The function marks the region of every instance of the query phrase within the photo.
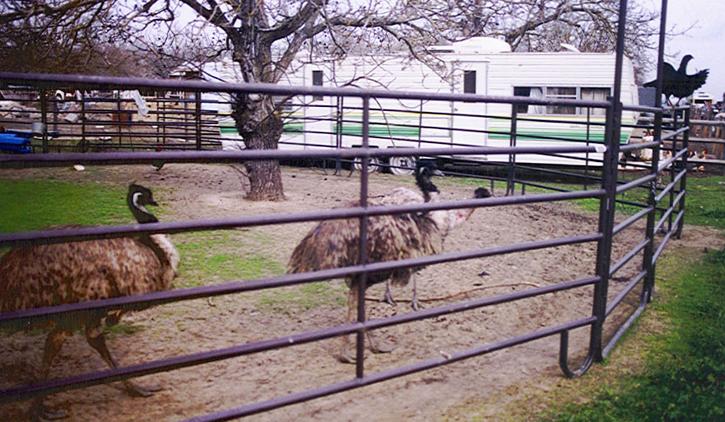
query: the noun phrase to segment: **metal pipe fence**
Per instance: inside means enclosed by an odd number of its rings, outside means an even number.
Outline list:
[[[623,105],[620,100],[624,36],[619,31],[613,95],[606,101],[561,100],[458,94],[244,84],[234,84],[71,75],[0,74],[0,85],[38,92],[42,130],[36,134],[41,141],[35,154],[0,154],[0,169],[54,167],[71,164],[114,165],[153,163],[235,163],[264,160],[335,160],[337,172],[342,161],[360,164],[359,206],[334,209],[131,225],[71,228],[0,234],[0,248],[162,233],[168,234],[340,219],[359,219],[359,253],[357,265],[305,273],[231,281],[219,284],[0,313],[0,325],[122,309],[131,310],[171,303],[356,276],[359,299],[364,297],[368,274],[572,245],[596,244],[596,263],[590,274],[548,285],[509,293],[461,301],[384,318],[368,319],[365,300],[358,300],[355,321],[227,347],[8,388],[0,390],[0,404],[248,355],[353,334],[356,338],[356,361],[354,378],[198,417],[193,420],[224,420],[250,415],[411,374],[547,337],[560,335],[559,364],[566,377],[582,376],[594,362],[602,361],[653,297],[656,263],[671,237],[680,235],[685,213],[689,109],[685,110],[683,121],[673,121],[671,133],[662,132],[662,108]],[[578,200],[583,199],[599,201],[597,230],[564,237],[382,262],[371,262],[367,249],[370,217],[439,211]],[[437,357],[374,373],[365,373],[365,335],[368,331],[589,286],[593,286],[591,315]],[[203,93],[250,94],[329,97],[335,99],[332,117],[308,122],[332,122],[335,130],[318,131],[334,137],[334,142],[315,148],[297,149],[216,151],[223,136],[216,137],[219,113],[205,113]],[[76,110],[85,116],[106,113],[108,109],[88,110],[89,101],[84,92],[95,90],[152,90],[195,93],[179,110],[166,110],[169,100],[159,98],[154,122],[138,122],[127,127],[154,128],[140,137],[154,142],[125,144],[138,152],[109,147],[107,152],[89,152],[89,139],[105,131],[85,130],[99,121],[83,118],[75,126],[84,146],[80,152],[53,152],[49,92],[60,87],[84,93]],[[371,165],[396,157],[453,161],[482,164],[481,156],[505,166],[503,176],[471,174],[447,169],[448,175],[472,177],[505,183],[505,196],[393,206],[368,205]],[[453,101],[511,105],[511,116],[485,116],[506,121],[507,130],[479,130],[422,124],[422,112],[417,112],[418,125],[403,125],[396,129],[419,129],[414,139],[401,136],[401,142],[415,143],[414,147],[375,148],[370,144],[374,138],[394,139],[375,132],[387,122],[372,116],[380,99],[411,100],[422,102]],[[584,138],[544,137],[526,134],[521,124],[543,120],[518,116],[515,108],[518,104],[560,105],[586,110]],[[654,125],[633,124],[654,129],[653,140],[621,145],[622,111],[654,113]],[[424,129],[503,135],[507,138],[501,147],[425,140]],[[343,117],[351,99],[361,100],[358,137],[361,145],[346,149],[341,142]],[[607,340],[604,330],[609,317],[638,286],[641,290],[639,305]],[[589,326],[587,355],[577,368],[571,369],[568,361],[569,331]],[[584,160],[585,170],[543,168],[519,162],[526,155]],[[611,252],[615,237],[645,220],[644,240],[617,257]],[[641,255],[641,268],[609,299],[610,278]],[[634,175],[620,171],[627,163],[622,154],[645,149],[652,150],[652,160],[640,163]],[[530,181],[520,176],[527,171],[574,180],[569,184]],[[527,137],[543,140],[576,141],[554,146],[520,145]],[[632,205],[642,209],[618,219],[618,205]],[[29,126],[35,121],[27,116],[19,119],[5,118],[0,122]],[[672,157],[659,161],[665,140],[671,143]],[[177,145],[186,151],[170,151],[169,137],[184,140]],[[626,0],[621,1],[619,24],[622,29],[626,18]],[[605,110],[603,121],[592,121],[591,109]],[[603,130],[601,141],[591,136],[594,129]],[[123,100],[108,100],[122,112]],[[115,134],[121,139],[120,111]],[[660,76],[664,38],[660,39]],[[67,124],[58,122],[58,133]]]

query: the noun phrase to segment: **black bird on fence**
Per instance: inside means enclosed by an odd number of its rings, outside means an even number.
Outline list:
[[[672,105],[670,101],[671,96],[677,97],[679,102],[682,98],[686,98],[692,95],[694,91],[704,85],[708,76],[709,69],[705,69],[691,75],[686,74],[686,68],[689,61],[693,59],[693,56],[688,54],[683,57],[677,71],[670,63],[664,63],[663,76],[663,83],[662,92],[666,97],[669,104]],[[656,87],[657,79],[644,84],[645,87]]]

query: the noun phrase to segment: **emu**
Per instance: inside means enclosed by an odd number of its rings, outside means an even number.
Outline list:
[[[179,255],[167,236],[155,234],[134,238],[128,237],[14,248],[0,259],[0,311],[5,312],[123,296],[136,295],[169,289],[178,269]],[[83,328],[87,342],[111,368],[117,368],[118,364],[107,348],[102,325],[112,326],[119,322],[124,310],[115,310],[106,312],[90,312],[66,318],[49,319],[38,324],[50,330],[45,343],[39,380],[47,379],[52,365],[64,342],[75,330]],[[159,221],[144,206],[157,205],[150,190],[137,184],[130,184],[126,202],[139,224],[150,223]],[[55,419],[65,417],[64,412],[52,410],[44,406],[42,397],[34,400],[31,410],[35,416]],[[129,395],[146,397],[159,389],[141,387],[126,379],[123,383]],[[28,327],[13,327],[17,329]]]
[[[441,210],[427,212],[369,217],[367,250],[370,262],[376,262],[406,259],[436,254],[442,252],[444,239],[452,229],[466,221],[472,214],[475,209]],[[293,251],[288,264],[288,272],[293,273],[314,271],[356,265],[359,258],[359,227],[357,219],[331,220],[321,222],[306,235]],[[389,194],[371,198],[368,204],[380,206],[391,205],[414,204],[437,200],[439,191],[430,179],[433,170],[428,164],[416,168],[416,182],[423,195],[405,188],[396,188]],[[406,268],[367,274],[366,287],[387,281],[395,285],[407,285],[420,268]],[[354,321],[356,302],[365,298],[358,298],[359,275],[345,278],[348,289],[348,321]],[[348,337],[343,335],[341,351],[337,359],[345,363],[354,363],[354,358],[347,353]],[[378,347],[369,335],[371,350],[376,353],[389,352],[390,348]],[[492,196],[486,188],[477,188],[474,198],[484,198]],[[415,280],[413,286],[413,308],[418,309]],[[349,206],[359,206],[357,202]]]

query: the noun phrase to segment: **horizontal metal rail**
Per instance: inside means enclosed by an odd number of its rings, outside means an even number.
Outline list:
[[[641,303],[638,307],[626,321],[619,326],[612,337],[603,349],[602,354],[604,358],[608,357],[613,349],[621,338],[627,332],[634,322],[638,319],[641,314],[646,308],[646,304]]]
[[[663,135],[661,139],[662,141],[669,140],[685,133],[689,131],[691,129],[690,128],[686,126],[678,129],[675,131],[668,133],[665,135]]]
[[[634,143],[630,143],[626,145],[620,145],[620,152],[626,152],[648,148],[654,148],[662,143],[659,141],[650,141],[652,142]]]
[[[10,83],[22,85],[33,83],[41,86],[45,84],[64,84],[70,87],[94,87],[100,89],[125,89],[154,88],[162,90],[179,90],[203,92],[238,93],[259,93],[275,95],[308,95],[313,96],[386,98],[399,99],[412,99],[513,104],[556,105],[603,108],[611,108],[611,103],[606,101],[572,100],[508,96],[492,96],[473,94],[440,93],[409,91],[397,91],[377,89],[310,87],[299,87],[260,83],[227,83],[187,80],[181,81],[173,79],[156,79],[78,75],[0,72],[0,80]]]
[[[646,271],[641,271],[629,280],[627,284],[611,301],[608,305],[606,312],[606,316],[609,316],[621,303],[624,299],[632,290],[646,275]]]
[[[647,207],[630,216],[618,224],[613,228],[613,235],[616,235],[644,217],[655,208],[652,207]]]
[[[328,328],[235,346],[227,348],[164,359],[115,369],[111,369],[77,376],[3,390],[0,390],[0,403],[71,389],[75,389],[110,382],[207,363],[230,358],[322,340],[353,333],[362,329],[371,330],[435,317],[523,299],[594,284],[599,280],[596,276],[580,279],[512,293],[465,301],[433,308],[362,322],[343,324]]]
[[[597,242],[597,275],[540,287],[463,301],[379,319],[365,320],[365,300],[358,301],[358,321],[211,350],[0,390],[0,402],[7,402],[147,375],[352,334],[357,334],[356,378],[203,416],[193,420],[225,420],[253,414],[414,373],[557,334],[561,335],[560,363],[566,375],[582,375],[593,361],[605,356],[646,305],[644,301],[602,350],[602,326],[615,307],[649,274],[645,270],[633,277],[611,302],[606,301],[610,278],[645,250],[645,260],[654,264],[675,231],[668,231],[655,251],[655,234],[642,240],[611,266],[612,238],[648,215],[648,229],[659,231],[685,197],[684,184],[667,209],[617,198],[616,194],[651,183],[655,193],[657,172],[629,181],[617,181],[616,167],[619,153],[663,146],[663,141],[688,134],[690,127],[680,128],[655,141],[620,146],[619,127],[613,126],[623,110],[652,113],[660,120],[663,109],[619,104],[619,94],[609,101],[597,101],[328,87],[300,87],[250,83],[235,84],[198,81],[158,80],[96,76],[27,74],[0,72],[0,84],[33,85],[38,89],[69,88],[184,90],[196,93],[193,100],[176,99],[160,100],[190,105],[184,108],[153,111],[156,121],[105,121],[97,118],[80,123],[60,121],[68,112],[96,117],[104,113],[137,115],[135,111],[120,110],[121,104],[130,100],[109,99],[101,101],[117,105],[117,110],[63,110],[62,103],[42,93],[42,118],[47,127],[68,128],[83,127],[83,148],[96,145],[84,137],[92,135],[118,137],[117,145],[109,143],[109,148],[183,148],[185,138],[196,142],[188,146],[220,146],[209,139],[232,140],[213,130],[217,121],[200,117],[219,114],[204,111],[200,93],[254,94],[338,97],[337,104],[301,104],[298,109],[321,106],[328,115],[296,117],[285,105],[281,115],[294,124],[319,123],[319,129],[337,125],[333,129],[304,131],[310,135],[337,136],[335,146],[303,142],[305,146],[321,147],[313,150],[276,150],[128,152],[0,155],[0,168],[61,167],[69,164],[108,165],[168,163],[239,163],[256,160],[336,160],[338,171],[342,162],[362,162],[360,206],[323,210],[145,224],[74,228],[0,234],[0,247],[139,236],[157,233],[178,233],[341,219],[360,219],[360,251],[358,265],[248,280],[235,280],[216,285],[173,290],[0,313],[0,325],[62,317],[67,318],[119,309],[132,310],[169,303],[283,287],[360,275],[360,293],[364,292],[367,275],[527,251]],[[600,232],[382,262],[369,262],[363,246],[367,237],[367,218],[443,210],[529,204],[589,198],[600,199]],[[364,335],[366,331],[587,286],[594,286],[594,310],[591,317],[582,318],[377,373],[364,375]],[[521,184],[522,194],[527,185],[560,193],[498,197],[390,206],[367,206],[368,164],[373,158],[414,157],[460,164],[474,161],[476,156],[508,156],[509,167],[576,179],[578,183],[601,182],[602,189],[575,191],[517,179],[513,171],[504,180]],[[604,122],[605,116],[575,120],[527,117],[448,113],[423,111],[423,101],[565,106],[604,109],[610,121]],[[590,350],[583,366],[574,371],[568,369],[567,354],[569,330],[592,325]],[[529,133],[515,122],[528,122],[587,126],[587,140]],[[557,157],[586,164],[586,174],[518,164],[515,156],[523,154]],[[452,119],[447,126],[424,125],[423,115],[451,119],[454,115],[511,125],[511,131],[455,127]],[[509,147],[487,147],[452,142],[454,132],[498,135],[511,138]],[[661,200],[685,177],[686,169],[674,175],[675,166],[687,154],[687,148],[677,151],[657,169],[671,168],[672,181],[657,195],[651,194],[648,201]],[[43,151],[77,147],[60,144],[79,135],[68,133],[50,139],[51,133],[43,130]],[[614,226],[615,209],[609,201],[643,208]],[[375,99],[420,100],[418,109],[385,108]],[[418,124],[387,122],[387,112],[404,113],[420,118]],[[515,146],[530,139],[573,143],[558,147]],[[422,136],[424,130],[448,131],[451,143]],[[363,106],[343,107],[341,97],[361,98]],[[394,148],[371,148],[370,138],[390,142]],[[157,133],[130,134],[122,128],[154,128]],[[341,135],[356,143],[359,138],[361,148],[342,148]],[[346,133],[341,126],[347,122],[361,125],[358,133]],[[114,131],[85,131],[85,125],[102,125]],[[506,161],[489,160],[478,165],[506,165]],[[598,139],[603,135],[614,151],[608,151]],[[685,213],[681,209],[672,227],[678,227]],[[396,133],[384,133],[385,126],[406,130]],[[630,167],[652,169],[647,164],[627,163]],[[480,176],[494,187],[495,176]],[[657,211],[663,211],[661,221],[653,223]],[[651,128],[638,121],[630,128]],[[419,131],[415,136],[403,137],[413,129]],[[360,121],[348,117],[360,111]],[[370,120],[370,112],[384,116]],[[598,166],[592,174],[589,165]],[[404,148],[412,143],[418,148]],[[164,142],[173,137],[176,143]]]
[[[21,319],[44,318],[55,315],[78,313],[106,309],[140,309],[150,306],[181,301],[294,285],[361,274],[432,265],[469,259],[542,249],[552,247],[594,242],[601,238],[601,233],[555,239],[529,242],[513,245],[434,255],[395,261],[379,262],[304,273],[288,274],[280,276],[254,280],[231,282],[218,285],[149,293],[142,295],[121,297],[22,310],[0,313],[0,324]]]
[[[653,255],[653,261],[655,264],[659,257],[664,250],[674,232],[673,230],[669,230],[665,235],[657,249]],[[680,221],[684,216],[684,210],[680,210],[671,226],[676,227],[679,225]],[[677,203],[677,200],[672,202]]]
[[[677,184],[686,174],[688,170],[683,169],[677,173],[670,183],[667,184],[662,190],[655,198],[655,202],[660,202]]]
[[[361,158],[405,156],[419,156],[421,151],[408,148],[352,148],[348,149],[288,151],[274,150],[210,151],[182,152],[150,152],[128,153],[124,152],[98,153],[41,154],[25,155],[0,155],[0,168],[22,168],[31,165],[35,167],[62,166],[69,164],[104,165],[145,164],[160,161],[179,163],[238,163],[242,161],[255,160],[303,159],[312,158]],[[459,148],[433,148],[425,149],[426,155],[497,155],[520,154],[567,153],[603,152],[605,147],[599,145],[595,146],[535,147],[481,147]]]
[[[617,186],[616,191],[618,194],[640,186],[649,182],[656,179],[657,175],[651,174]]]
[[[580,318],[571,322],[535,331],[531,333],[496,342],[490,343],[469,349],[465,351],[451,353],[450,356],[435,358],[396,368],[372,374],[359,378],[293,394],[278,398],[189,419],[189,421],[199,422],[212,421],[223,421],[252,415],[282,407],[311,400],[316,398],[365,386],[438,367],[500,350],[561,333],[577,328],[584,327],[592,324],[596,321],[596,317]]]
[[[646,239],[641,242],[633,248],[618,261],[610,267],[610,271],[609,275],[612,276],[627,264],[633,258],[645,248],[650,241]]]
[[[675,209],[673,204],[676,204],[678,200],[686,193],[683,190],[676,198],[669,207],[665,210],[660,219],[655,225],[655,233],[660,233],[665,222],[667,222],[669,217]]]
[[[169,234],[205,230],[217,230],[264,225],[353,218],[366,216],[371,217],[389,214],[398,214],[450,209],[476,208],[578,199],[601,197],[603,190],[590,190],[550,194],[544,194],[520,196],[433,202],[406,205],[340,208],[323,211],[317,211],[246,216],[233,218],[191,220],[180,222],[166,222],[112,226],[69,228],[5,234],[0,234],[0,246],[11,246],[27,244],[50,243],[120,237],[132,235],[163,233]]]
[[[667,168],[675,162],[681,159],[684,155],[688,153],[689,152],[685,149],[679,151],[670,158],[666,160],[663,162],[659,163],[659,171],[663,171],[662,170]]]

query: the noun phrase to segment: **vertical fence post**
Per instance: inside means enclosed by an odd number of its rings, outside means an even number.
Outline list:
[[[163,98],[161,103],[162,105],[162,109],[158,116],[161,120],[162,136],[162,144],[164,145],[166,144],[167,136],[167,116],[166,103],[165,98]]]
[[[657,213],[657,204],[656,200],[657,192],[657,177],[659,173],[659,160],[662,143],[661,139],[663,114],[662,105],[662,97],[664,62],[664,51],[666,30],[667,0],[662,0],[661,8],[658,53],[657,74],[655,106],[658,110],[655,114],[654,127],[654,139],[659,143],[653,148],[651,170],[655,177],[650,183],[650,191],[648,197],[648,205],[651,209],[647,216],[646,231],[646,236],[647,244],[644,250],[643,264],[643,268],[646,272],[645,281],[642,293],[642,300],[647,302],[651,301],[654,286],[655,276],[655,265],[653,261],[653,257],[655,248],[655,235],[654,230]]]
[[[422,99],[421,99],[419,103],[418,120],[418,144],[417,148],[421,149],[422,141],[423,121],[424,103]]]
[[[87,144],[88,142],[86,138],[86,92],[83,88],[80,92],[81,98],[81,102],[80,107],[81,105],[81,152],[87,152],[88,148]]]
[[[515,184],[514,180],[515,176],[515,170],[516,154],[512,152],[509,156],[506,193],[506,196],[514,194],[515,188]],[[510,139],[509,147],[516,147],[517,137],[517,104],[513,103],[511,107],[511,116]]]
[[[672,223],[673,225],[673,215],[675,206],[674,201],[675,195],[674,186],[669,192],[669,201],[668,208],[672,209],[668,217],[668,233],[673,230]],[[674,157],[678,152],[678,135],[676,135],[671,138],[671,157]],[[678,111],[676,107],[673,107],[673,113],[672,130],[677,131],[679,127],[678,115]],[[674,183],[677,168],[676,161],[673,161],[669,169],[670,179],[670,183]]]
[[[607,149],[604,155],[604,163],[602,182],[602,189],[606,191],[604,197],[600,200],[599,225],[598,229],[602,236],[598,243],[597,252],[596,272],[600,279],[594,288],[593,314],[598,319],[592,326],[590,341],[590,351],[593,355],[595,361],[603,361],[603,326],[605,321],[613,236],[614,219],[616,207],[617,172],[618,168],[622,113],[621,94],[621,86],[624,46],[624,37],[626,22],[627,0],[620,0],[614,76],[614,83],[613,96],[608,99],[610,104],[607,110],[607,115],[605,131],[605,141]]]
[[[195,126],[196,150],[202,150],[202,136],[201,132],[202,130],[201,119],[201,115],[202,111],[201,108],[202,104],[201,99],[201,91],[195,91]]]
[[[335,137],[336,142],[335,146],[338,151],[342,148],[342,127],[343,123],[344,103],[344,97],[338,95],[336,98],[337,111],[336,118],[336,127],[335,131],[336,139]],[[342,163],[341,159],[338,155],[335,159],[335,174],[337,175],[341,173],[342,167]]]
[[[361,158],[361,165],[360,206],[367,210],[368,184],[368,179],[369,173],[368,169],[369,161],[368,153],[369,143],[369,118],[370,98],[366,96],[363,99],[362,132],[362,148],[365,154]],[[367,245],[368,229],[368,217],[364,215],[360,217],[359,238],[359,265],[366,265],[368,257]],[[364,374],[364,363],[365,329],[357,330],[356,337],[356,377],[362,378]],[[367,272],[362,272],[358,279],[358,285],[357,322],[364,322],[366,317],[365,312],[365,296],[367,280]]]
[[[49,153],[48,136],[48,131],[47,127],[48,121],[48,107],[47,90],[41,90],[40,93],[41,120],[42,152],[45,153]]]
[[[587,107],[586,120],[586,146],[590,146],[590,137],[591,115],[591,107]],[[585,155],[585,176],[589,177],[589,165],[590,153],[588,150]],[[587,178],[585,177],[583,186],[584,190],[588,190],[588,185],[589,183]]]
[[[683,135],[683,150],[688,151],[689,150],[690,116],[691,110],[688,106],[684,113],[684,127],[688,128]],[[675,235],[678,240],[681,236],[684,221],[685,205],[685,199],[688,193],[684,193],[679,202],[678,211],[683,213],[683,215],[679,220]],[[682,168],[685,172],[680,181],[680,192],[686,192],[687,171],[688,161],[688,152],[687,152],[682,156]]]
[[[121,91],[117,89],[116,94],[116,101],[117,123],[117,132],[118,136],[119,148],[121,147],[122,143],[122,132],[121,127],[123,118],[122,114],[121,95]]]

